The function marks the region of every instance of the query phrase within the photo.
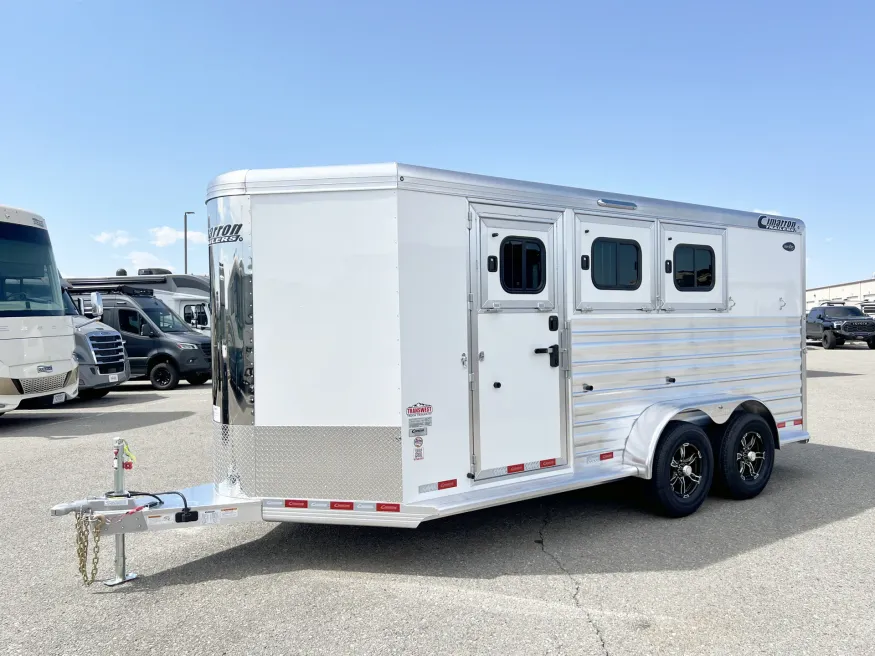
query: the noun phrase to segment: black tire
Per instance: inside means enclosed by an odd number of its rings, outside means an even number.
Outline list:
[[[875,339],[871,339],[867,341],[868,348],[871,349],[875,350]]]
[[[195,386],[203,385],[205,383],[209,380],[210,376],[209,374],[197,374],[186,377],[186,380],[190,385]]]
[[[102,398],[106,396],[111,390],[111,388],[106,388],[102,389],[94,389],[80,390],[77,397],[83,400],[94,400]]]
[[[156,364],[149,370],[149,379],[153,388],[160,391],[167,391],[175,389],[179,383],[179,373],[176,367],[173,363],[164,361]]]
[[[825,331],[822,338],[822,344],[824,349],[830,350],[835,348],[837,342],[836,337],[833,332]]]
[[[836,342],[837,346],[841,346],[845,344],[845,340],[842,338],[836,338]]]
[[[760,494],[766,486],[772,474],[774,463],[775,445],[774,434],[768,422],[757,414],[743,413],[730,420],[722,437],[718,450],[715,480],[715,486],[722,495],[733,499],[742,500],[750,499]]]
[[[670,422],[664,430],[655,454],[652,476],[650,482],[651,498],[659,513],[669,517],[683,517],[693,513],[701,506],[708,494],[712,484],[714,469],[714,458],[710,440],[702,429],[692,424],[683,422]]]

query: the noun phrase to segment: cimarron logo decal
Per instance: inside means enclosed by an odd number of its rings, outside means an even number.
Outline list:
[[[242,224],[229,224],[217,226],[210,228],[208,234],[208,241],[209,245],[242,241],[242,237],[239,233],[242,231]]]
[[[774,218],[763,215],[758,218],[758,227],[762,229],[786,232],[797,232],[797,221]]]

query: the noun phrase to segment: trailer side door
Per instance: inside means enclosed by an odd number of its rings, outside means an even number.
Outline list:
[[[560,356],[562,328],[564,321],[561,256],[561,212],[504,207],[474,205],[472,209],[472,238],[474,242],[471,280],[475,289],[472,315],[474,428],[473,471],[476,479],[522,474],[566,463],[564,423],[564,372]]]

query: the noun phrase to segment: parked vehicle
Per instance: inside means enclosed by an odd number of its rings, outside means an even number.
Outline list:
[[[94,399],[101,398],[130,378],[130,371],[121,334],[109,326],[100,321],[102,314],[102,301],[94,318],[88,319],[81,314],[77,305],[69,295],[70,284],[62,279],[62,293],[66,315],[72,317],[75,341],[74,357],[78,364],[79,399]]]
[[[73,357],[74,339],[72,319],[65,315],[59,277],[45,220],[32,212],[0,205],[0,414],[22,407],[37,407],[54,405],[76,397],[78,384],[78,367]]]
[[[192,385],[202,385],[211,378],[211,338],[192,328],[153,294],[151,289],[109,285],[103,288],[104,322],[122,334],[128,359],[132,378],[147,378],[156,390],[173,390],[182,378]],[[73,285],[72,296],[81,300],[84,292],[94,287],[86,284],[84,291]]]
[[[806,325],[806,335],[808,340],[820,341],[825,349],[832,349],[847,342],[854,341],[866,342],[870,349],[875,349],[875,319],[865,313],[858,307],[851,305],[828,304],[811,309],[808,315]]]
[[[776,450],[811,438],[806,429],[804,226],[799,220],[393,164],[387,165],[244,171],[219,176],[207,189],[214,342],[215,481],[183,491],[184,499],[168,494],[124,500],[116,510],[102,497],[56,506],[51,512],[104,516],[103,535],[259,520],[406,527],[450,515],[631,477],[648,481],[647,500],[669,517],[689,515],[701,506],[713,486],[733,499],[750,499],[764,490],[772,474]]]
[[[174,274],[160,270],[145,269],[140,271],[140,275],[85,278],[70,278],[69,282],[82,291],[105,289],[122,285],[152,290],[156,298],[160,300],[178,315],[183,317],[186,323],[193,327],[204,331],[208,334],[210,330],[208,309],[209,303],[209,277],[186,274]]]

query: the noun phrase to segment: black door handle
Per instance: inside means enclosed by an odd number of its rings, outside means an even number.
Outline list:
[[[559,367],[559,347],[557,343],[549,347],[540,348],[536,348],[534,351],[535,354],[550,354],[550,360],[549,362],[551,367]]]

